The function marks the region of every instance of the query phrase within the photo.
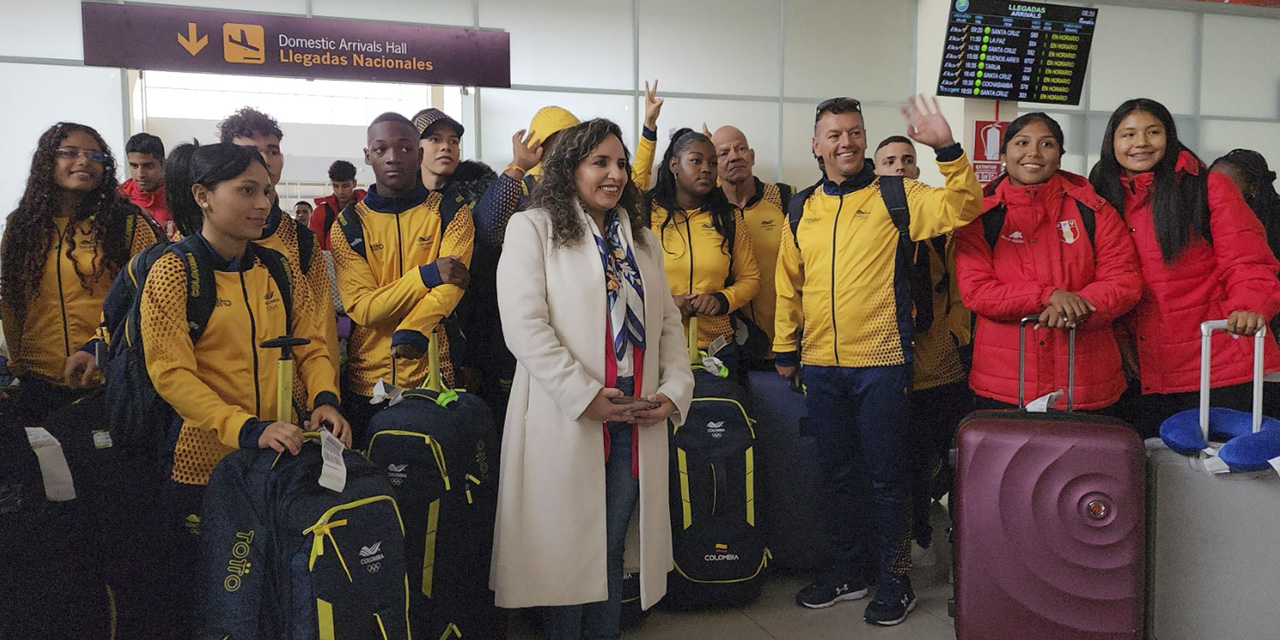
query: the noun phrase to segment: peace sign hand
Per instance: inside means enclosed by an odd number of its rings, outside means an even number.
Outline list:
[[[648,81],[645,82],[645,119],[644,123],[645,127],[651,130],[656,130],[656,126],[659,115],[665,99],[657,97],[658,80],[655,78],[651,89]]]
[[[907,122],[907,133],[910,138],[919,143],[929,146],[935,149],[940,149],[955,144],[955,140],[950,126],[939,110],[937,100],[934,96],[927,99],[924,95],[910,97],[907,104],[900,110]]]

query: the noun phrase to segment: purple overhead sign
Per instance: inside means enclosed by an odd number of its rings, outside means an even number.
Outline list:
[[[510,40],[507,32],[364,21],[265,15],[163,6],[129,5],[86,2],[82,4],[85,65],[125,68],[368,81],[497,87],[510,87]]]

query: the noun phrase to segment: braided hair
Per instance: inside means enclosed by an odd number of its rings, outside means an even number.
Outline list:
[[[122,203],[118,194],[117,163],[106,142],[94,128],[82,124],[59,122],[45,131],[39,138],[23,195],[17,208],[8,216],[0,258],[3,268],[0,278],[0,293],[19,320],[25,319],[28,302],[38,294],[48,253],[55,240],[54,218],[59,214],[63,197],[68,197],[56,178],[57,150],[72,133],[81,132],[93,138],[107,158],[102,167],[102,178],[94,188],[85,193],[58,241],[69,259],[76,248],[75,235],[82,221],[90,220],[90,236],[94,241],[93,271],[85,274],[76,260],[71,261],[81,285],[87,290],[104,275],[116,273],[129,260],[131,240],[118,231],[124,228],[123,219],[137,210]]]
[[[1211,166],[1215,167],[1221,163],[1229,164],[1237,170],[1249,188],[1243,195],[1247,203],[1262,223],[1266,232],[1268,244],[1274,254],[1280,257],[1280,197],[1274,185],[1278,175],[1269,168],[1265,158],[1258,152],[1245,149],[1235,149],[1214,161]]]
[[[661,160],[657,170],[657,179],[654,187],[645,193],[643,207],[648,226],[652,227],[652,218],[655,206],[662,207],[667,213],[659,228],[658,235],[664,238],[667,227],[674,224],[674,212],[682,208],[678,205],[677,194],[678,187],[675,175],[670,167],[672,159],[681,156],[692,144],[705,143],[712,147],[711,157],[715,157],[714,145],[708,137],[689,128],[682,128],[673,133],[671,140]],[[722,236],[721,249],[727,253],[734,216],[734,205],[730,202],[719,187],[712,189],[704,198],[700,206],[710,212],[714,228]]]

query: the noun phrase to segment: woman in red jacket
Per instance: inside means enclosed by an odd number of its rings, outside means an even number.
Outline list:
[[[1228,177],[1208,170],[1198,157],[1179,142],[1175,123],[1165,106],[1146,98],[1126,101],[1112,114],[1103,141],[1100,160],[1089,178],[1097,191],[1120,212],[1132,234],[1144,282],[1141,301],[1119,326],[1126,367],[1132,376],[1141,378],[1141,395],[1126,414],[1142,433],[1154,434],[1165,417],[1198,404],[1201,321],[1227,318],[1231,336],[1219,333],[1213,338],[1211,387],[1223,391],[1213,395],[1213,404],[1248,410],[1251,404],[1252,340],[1232,340],[1239,335],[1252,335],[1280,311],[1280,265],[1267,246],[1264,228]],[[1266,340],[1265,371],[1280,371],[1280,352],[1273,341]]]
[[[1017,118],[1005,132],[1000,153],[1006,172],[987,188],[982,221],[955,231],[957,276],[963,304],[978,316],[970,382],[981,406],[989,408],[1010,406],[1018,401],[1019,319],[1034,314],[1040,316],[1033,340],[1027,347],[1026,401],[1067,387],[1068,342],[1065,327],[1076,327],[1076,409],[1102,409],[1114,403],[1125,389],[1120,354],[1111,326],[1113,320],[1131,309],[1139,298],[1141,283],[1134,247],[1119,216],[1091,187],[1084,177],[1059,170],[1064,138],[1059,124],[1044,113],[1030,113]],[[1065,408],[1065,398],[1056,405]]]

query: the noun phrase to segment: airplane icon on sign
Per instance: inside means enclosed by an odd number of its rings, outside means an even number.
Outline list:
[[[226,23],[223,27],[224,60],[229,63],[252,64],[265,64],[265,31],[262,25]]]

